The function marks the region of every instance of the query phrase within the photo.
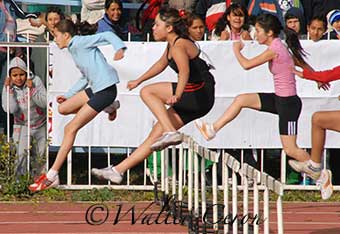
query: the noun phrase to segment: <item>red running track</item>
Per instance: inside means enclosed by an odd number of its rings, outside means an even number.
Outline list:
[[[159,212],[159,207],[155,205],[149,207],[141,217],[135,224],[131,225],[131,214],[121,218],[114,226],[114,221],[117,216],[119,206],[115,203],[105,203],[109,211],[107,213],[99,208],[95,209],[93,217],[95,221],[101,220],[105,220],[106,214],[108,214],[106,222],[100,225],[91,225],[87,223],[85,217],[86,211],[93,203],[76,203],[55,202],[51,203],[0,203],[0,233],[23,234],[43,233],[66,234],[98,234],[121,233],[164,233],[168,234],[177,233],[187,233],[187,227],[176,224],[172,224],[174,220],[168,217],[169,224],[164,224],[165,213],[157,220],[162,224],[141,224],[141,219],[147,215],[151,217],[150,221],[154,221]],[[284,234],[340,234],[340,203],[291,203],[283,203],[284,230]],[[139,202],[134,204],[122,203],[122,212],[119,217],[127,210],[135,204],[135,219],[145,209],[151,204],[147,202]],[[270,233],[277,233],[277,226],[276,219],[275,204],[272,203],[270,213]]]

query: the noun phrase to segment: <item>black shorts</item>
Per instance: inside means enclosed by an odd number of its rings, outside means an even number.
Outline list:
[[[214,82],[202,82],[201,88],[197,89],[193,88],[191,89],[186,86],[186,88],[183,93],[181,99],[172,107],[180,117],[184,124],[186,124],[192,121],[205,115],[210,111],[214,104],[215,98],[215,93]],[[173,94],[175,94],[177,83],[172,83]],[[195,88],[195,85],[191,86]]]
[[[99,113],[112,103],[115,99],[117,95],[117,89],[115,84],[113,85],[108,87],[102,90],[95,93],[93,93],[91,88],[89,88],[85,89],[85,91],[90,100],[86,103],[92,108]]]
[[[276,93],[259,93],[261,104],[261,111],[267,112],[279,115],[279,129],[280,135],[297,135],[298,127],[298,119],[301,112],[302,104],[301,99],[297,95],[293,96],[285,97],[281,97],[274,94]]]

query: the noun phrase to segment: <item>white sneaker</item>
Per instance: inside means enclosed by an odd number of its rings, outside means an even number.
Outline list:
[[[97,177],[97,178],[102,179],[110,180],[112,182],[116,184],[120,184],[123,178],[123,176],[119,173],[111,166],[108,167],[100,169],[94,168],[91,169],[91,173]]]
[[[157,151],[162,150],[167,147],[171,145],[177,145],[183,142],[183,134],[177,131],[175,132],[165,132],[156,142],[151,145],[151,149],[154,151]]]
[[[317,181],[317,185],[320,186],[321,196],[323,200],[326,200],[330,198],[333,192],[332,177],[332,172],[329,170],[325,170],[327,169],[323,170],[322,171],[320,178]]]
[[[303,162],[302,162],[295,160],[289,160],[288,162],[291,167],[296,171],[298,172],[302,172],[307,173],[305,174],[314,180],[316,180],[320,177],[321,169],[322,168],[316,168],[312,166],[308,160]]]
[[[199,119],[198,118],[195,122],[195,126],[199,129],[200,132],[207,141],[211,140],[212,139],[216,136],[216,132],[213,127],[213,125],[205,122]]]
[[[115,111],[120,108],[120,104],[119,100],[115,100],[113,103],[108,106],[103,110],[104,112],[109,114],[113,112],[114,111]]]

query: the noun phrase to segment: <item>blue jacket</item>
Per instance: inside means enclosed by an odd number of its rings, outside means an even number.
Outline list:
[[[94,93],[102,90],[114,84],[119,83],[119,80],[117,72],[112,66],[108,64],[104,56],[99,49],[98,46],[106,45],[111,44],[116,51],[120,49],[126,48],[126,47],[122,40],[113,33],[111,32],[104,32],[98,34],[86,36],[74,36],[71,40],[68,46],[68,49],[70,52],[76,65],[81,72],[83,77],[76,82],[73,86],[64,96],[68,98],[74,95],[85,88],[88,84]]]
[[[4,12],[3,12],[0,7],[0,42],[7,41],[7,35],[4,33],[3,33],[6,21],[6,17]],[[4,4],[6,8],[14,19],[14,20],[16,19],[16,15],[14,10],[11,6],[10,8],[10,3],[3,1],[3,5]]]
[[[113,32],[119,37],[123,40],[127,40],[128,29],[120,24],[120,22],[114,23],[108,18],[107,14],[105,14],[104,17],[97,22],[98,26],[97,33],[109,31]]]
[[[285,25],[283,15],[283,13],[278,2],[278,0],[250,0],[248,6],[248,11],[249,15],[253,15],[256,16],[260,14],[267,13],[275,15],[280,21],[283,26]],[[294,7],[300,8],[303,13],[303,8],[301,2],[300,4],[300,0],[294,0],[293,4],[293,8]]]

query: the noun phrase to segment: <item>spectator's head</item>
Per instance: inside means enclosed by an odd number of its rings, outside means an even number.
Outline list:
[[[315,42],[319,41],[322,37],[326,30],[326,21],[324,17],[322,16],[314,16],[310,21],[307,26],[308,33],[311,40]]]
[[[205,26],[204,22],[199,16],[192,13],[187,13],[186,16],[186,21],[188,29],[189,35],[193,40],[198,41],[202,40],[205,32]]]
[[[229,6],[221,17],[218,21],[216,25],[215,30],[216,35],[220,36],[221,32],[226,28],[227,24],[231,30],[236,32],[240,32],[242,28],[248,30],[248,18],[249,18],[247,10],[243,5],[236,3],[234,3]]]
[[[10,61],[9,66],[9,76],[11,80],[12,84],[13,84],[18,87],[22,87],[26,83],[27,77],[27,66],[25,62],[20,58],[19,57],[15,57]]]
[[[86,21],[80,23],[74,24],[71,20],[65,19],[61,21],[57,24],[56,24],[54,32],[55,36],[55,41],[59,48],[66,48],[68,45],[73,36],[78,35],[89,35],[94,34],[97,30],[97,25],[92,25],[90,24]]]
[[[285,23],[286,27],[291,29],[298,33],[298,34],[305,33],[305,26],[303,12],[298,8],[293,7],[289,9],[285,15]]]
[[[327,20],[330,26],[336,31],[340,33],[340,10],[338,9],[330,11],[327,15]]]
[[[152,29],[153,29],[153,35],[155,40],[158,41],[165,41],[167,40],[169,35],[174,34],[175,34],[180,37],[189,39],[188,30],[184,19],[182,19],[179,13],[179,11],[173,8],[162,8],[156,16],[154,25]]]
[[[60,8],[56,7],[51,7],[47,9],[46,17],[47,27],[50,32],[53,33],[54,27],[55,29],[55,25],[62,20],[65,19],[65,15],[64,14],[61,10]]]
[[[119,21],[121,18],[122,13],[123,9],[123,6],[121,1],[119,0],[106,0],[105,3],[105,12],[108,17],[109,18],[111,22],[115,23]]]

